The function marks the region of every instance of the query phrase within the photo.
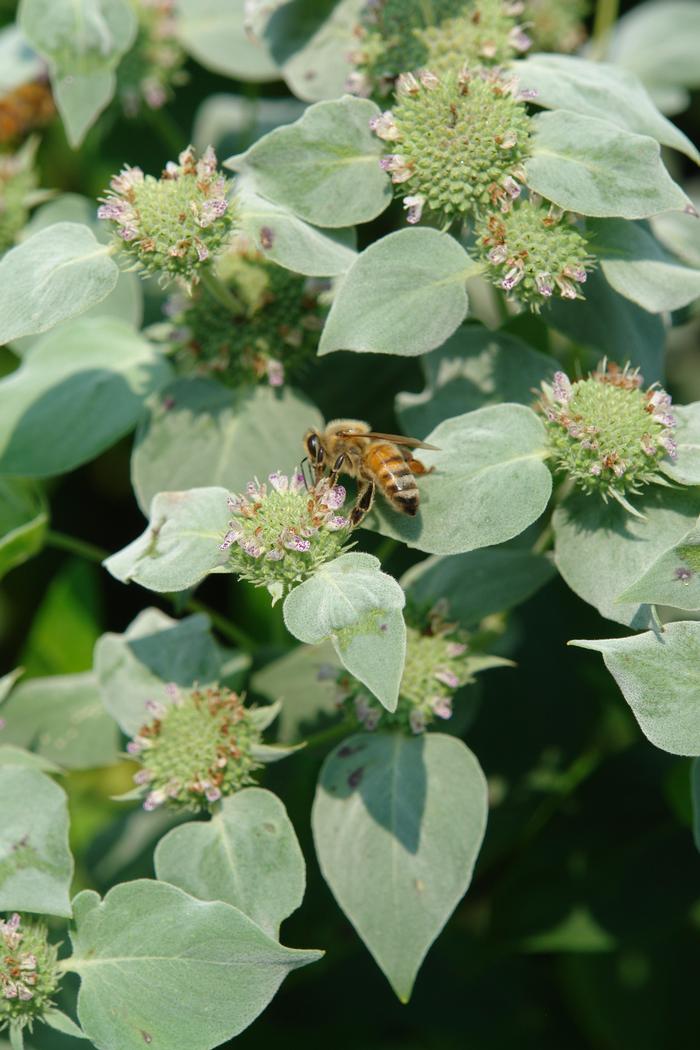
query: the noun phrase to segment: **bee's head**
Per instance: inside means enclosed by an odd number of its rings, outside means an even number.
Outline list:
[[[323,464],[324,458],[324,451],[323,446],[319,432],[314,428],[310,428],[304,436],[304,446],[312,466],[319,467]]]

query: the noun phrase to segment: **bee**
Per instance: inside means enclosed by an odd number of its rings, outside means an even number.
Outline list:
[[[419,505],[419,492],[414,478],[432,472],[409,451],[415,448],[438,450],[433,446],[411,438],[372,431],[368,423],[350,419],[340,419],[329,422],[323,432],[313,428],[306,432],[303,442],[317,482],[325,475],[333,486],[340,474],[346,474],[358,480],[358,493],[350,519],[352,526],[358,525],[372,507],[378,489],[396,510],[412,517],[416,515]]]

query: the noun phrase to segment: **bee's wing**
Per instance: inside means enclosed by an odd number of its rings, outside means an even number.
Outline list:
[[[429,450],[439,451],[439,448],[416,439],[405,436],[372,431],[368,432],[363,432],[360,436],[349,432],[341,431],[341,436],[347,437],[358,436],[388,440],[396,445]]]

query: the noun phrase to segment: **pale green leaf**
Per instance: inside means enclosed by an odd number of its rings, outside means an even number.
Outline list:
[[[71,222],[59,222],[40,231],[5,254],[0,263],[0,343],[7,343],[19,337],[47,331],[61,322],[79,315],[108,296],[115,286],[119,276],[119,269],[111,257],[109,247],[98,242],[89,227]]]
[[[12,744],[2,743],[0,747],[0,766],[19,766],[55,774],[63,772],[59,766],[35,753]]]
[[[700,221],[697,214],[700,209],[700,178],[697,177],[683,184],[695,208],[695,212],[670,212],[651,218],[650,223],[655,237],[671,252],[690,267],[700,270]]]
[[[263,480],[273,471],[291,472],[304,455],[302,440],[308,427],[323,425],[320,413],[307,397],[287,387],[278,392],[265,386],[235,392],[209,379],[180,379],[165,388],[138,431],[132,459],[132,482],[140,505],[145,513],[157,492],[204,486],[221,486],[230,491],[244,491],[246,484],[256,476]]]
[[[352,735],[327,758],[322,770],[312,812],[314,839],[321,870],[337,900],[403,1003],[409,999],[417,972],[428,950],[469,885],[485,829],[487,813],[487,783],[475,757],[459,739],[432,732],[413,739],[397,734]]]
[[[520,88],[537,90],[535,104],[549,109],[564,110],[606,121],[630,132],[651,137],[661,144],[678,150],[700,164],[700,153],[689,139],[658,111],[641,82],[632,72],[611,64],[591,61],[570,55],[534,54],[514,66]]]
[[[677,310],[700,298],[700,269],[693,269],[681,264],[666,252],[648,230],[638,224],[619,219],[588,222],[587,228],[592,234],[591,243],[606,279],[615,290],[650,313]]]
[[[76,73],[53,74],[52,84],[55,101],[63,122],[69,143],[76,149],[80,146],[87,132],[114,96],[117,80],[113,70],[109,69],[80,74]]]
[[[301,99],[312,101],[334,98],[343,93],[348,75],[354,69],[351,55],[357,48],[357,24],[366,0],[291,0],[274,11],[265,28],[264,35],[291,91]]]
[[[373,243],[358,256],[338,287],[320,342],[319,355],[339,350],[347,350],[415,356],[439,347],[458,327],[467,314],[468,302],[465,283],[479,268],[454,238],[429,228],[413,228],[395,232]]]
[[[305,888],[305,864],[294,830],[281,801],[269,791],[258,788],[247,788],[223,800],[221,807],[208,822],[191,822],[173,829],[157,845],[154,860],[157,878],[175,885],[201,900],[220,900],[237,907],[271,937],[278,938],[280,923],[301,905]]]
[[[6,700],[18,679],[22,676],[24,670],[21,666],[0,677],[0,705]]]
[[[103,565],[117,579],[124,583],[135,582],[148,589],[162,593],[185,590],[197,585],[206,575],[225,564],[228,555],[219,548],[227,529],[230,513],[227,505],[228,493],[224,488],[208,487],[175,492],[162,492],[155,496],[152,502],[149,525],[141,536],[106,560]]]
[[[291,123],[303,113],[305,105],[297,100],[290,98],[265,98],[222,93],[216,93],[206,97],[199,107],[195,116],[192,140],[198,152],[203,152],[209,144],[214,146],[218,156],[225,156],[238,148],[245,148],[271,130],[281,125]]]
[[[686,485],[700,485],[700,401],[691,404],[673,407],[673,414],[678,422],[674,435],[678,448],[676,460],[665,459],[662,463],[661,467],[665,474],[674,481]]]
[[[470,626],[493,613],[501,612],[520,604],[529,598],[556,574],[550,558],[511,546],[488,548],[450,557],[438,556],[429,557],[408,570],[400,580],[410,604],[430,608],[441,599],[447,599],[450,617]]]
[[[39,56],[30,48],[24,35],[16,24],[4,26],[0,32],[0,91],[3,95],[24,84],[37,80],[44,73],[44,64]]]
[[[700,622],[677,621],[667,624],[661,633],[650,631],[632,637],[595,640],[575,640],[568,644],[601,652],[606,666],[614,678],[646,737],[656,746],[677,755],[700,756],[700,706],[697,701],[700,688]]]
[[[60,787],[38,770],[9,765],[0,767],[0,911],[32,912],[47,915],[71,916],[69,889],[73,872],[73,862],[68,845],[68,812],[66,795]]]
[[[66,1035],[83,1040],[88,1038],[77,1025],[63,1012],[54,1008],[43,1011],[42,1021],[50,1027]]]
[[[81,983],[78,1001],[78,1017],[87,1036],[102,1050],[143,1050],[145,1044],[169,1050],[211,1050],[244,1030],[270,1002],[287,973],[320,958],[321,952],[287,949],[270,938],[239,910],[226,903],[199,901],[170,884],[142,880],[118,885],[102,900],[90,890],[75,898],[76,931],[72,934],[74,953],[63,965],[79,974]]]
[[[565,111],[538,113],[533,119],[532,155],[526,163],[528,187],[564,209],[595,217],[645,218],[668,210],[685,208],[689,202],[684,192],[675,184],[662,164],[659,145],[653,138],[625,131],[604,120]]]
[[[552,484],[551,474],[544,461],[546,440],[543,425],[532,410],[522,405],[502,404],[487,407],[446,420],[427,436],[426,441],[440,451],[419,451],[420,460],[436,471],[419,479],[420,510],[414,519],[391,509],[387,501],[379,497],[367,525],[427,553],[455,554],[498,544],[515,537],[536,520],[548,505]]]
[[[241,230],[258,250],[264,252],[265,257],[294,272],[310,276],[334,276],[344,273],[356,258],[354,230],[338,230],[320,229],[305,222],[283,205],[276,204],[255,193],[250,179],[243,176],[236,182],[237,190],[236,200]]]
[[[696,523],[674,546],[662,553],[636,581],[618,598],[618,602],[636,602],[668,606],[673,608],[691,611],[700,611],[700,526]]]
[[[33,483],[20,479],[0,479],[0,578],[16,566],[28,560],[42,548],[48,524],[48,508],[41,489]]]
[[[487,405],[510,401],[532,406],[542,379],[550,379],[559,366],[557,361],[532,349],[516,337],[504,331],[492,332],[480,325],[469,324],[460,328],[437,350],[421,359],[426,381],[425,389],[419,393],[400,393],[396,400],[396,408],[405,432],[419,437],[425,435],[444,420]]]
[[[179,42],[188,53],[207,69],[234,78],[254,82],[275,80],[279,78],[279,72],[266,43],[257,36],[253,37],[246,29],[245,0],[178,0],[177,9],[176,31]]]
[[[67,472],[93,458],[133,428],[143,410],[145,399],[168,380],[171,373],[168,362],[126,323],[115,318],[88,318],[47,334],[29,349],[17,370],[0,382],[0,471],[6,474],[42,477]]]
[[[261,195],[290,209],[307,222],[324,227],[345,227],[369,221],[384,211],[391,199],[390,181],[378,164],[384,145],[370,130],[368,121],[380,111],[370,100],[347,96],[337,101],[319,102],[309,107],[296,123],[273,130],[242,154],[229,158],[224,165],[240,173],[250,175],[252,188]]]
[[[294,636],[303,642],[316,644],[330,638],[338,656],[347,670],[365,684],[383,705],[392,712],[396,708],[405,656],[406,632],[402,612],[405,601],[403,591],[393,578],[381,572],[379,560],[365,553],[348,553],[321,566],[314,576],[292,590],[285,599],[283,610],[285,625]]]
[[[116,726],[104,708],[96,676],[91,672],[27,679],[17,686],[3,707],[3,717],[6,723],[2,735],[3,741],[31,749],[38,755],[66,769],[88,769],[115,763],[119,754],[119,735]]]
[[[649,486],[640,497],[632,497],[631,502],[644,518],[633,516],[612,499],[607,505],[596,496],[574,492],[558,507],[553,516],[556,564],[563,578],[575,593],[598,609],[601,615],[609,619],[638,629],[647,627],[651,622],[650,608],[637,602],[620,604],[615,600],[644,573],[660,554],[681,540],[695,522],[700,512],[700,489],[679,490]]]
[[[228,654],[213,640],[208,619],[200,614],[191,615],[178,622],[159,610],[152,608],[141,611],[123,634],[105,633],[95,645],[95,670],[106,709],[127,735],[133,735],[150,717],[145,709],[148,699],[166,701],[165,686],[171,682],[188,690],[195,684],[206,685],[224,680]]]
[[[338,718],[338,710],[335,698],[336,686],[332,676],[323,673],[328,671],[340,673],[342,665],[330,641],[315,646],[300,645],[254,674],[251,680],[251,691],[274,701],[281,700],[281,709],[277,724],[277,737],[282,742],[294,742]]]

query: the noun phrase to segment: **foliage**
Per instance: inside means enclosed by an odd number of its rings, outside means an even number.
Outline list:
[[[697,379],[700,279],[695,90],[700,29],[696,4],[647,0],[618,16],[617,4],[528,0],[23,0],[0,6],[0,644],[0,1028],[13,1049],[62,1050],[77,1039],[100,1050],[213,1050],[238,1037],[306,1047],[580,1047],[688,1045],[698,914],[692,843],[700,843],[700,384]],[[680,930],[671,960],[657,931]],[[674,1005],[662,1024],[654,995]]]

